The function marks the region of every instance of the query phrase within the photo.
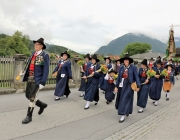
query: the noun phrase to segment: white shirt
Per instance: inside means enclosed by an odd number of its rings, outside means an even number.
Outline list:
[[[43,52],[41,51],[43,50],[40,50],[35,52],[36,54],[37,55],[38,55]]]

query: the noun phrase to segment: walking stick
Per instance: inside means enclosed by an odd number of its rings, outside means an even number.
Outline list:
[[[29,60],[25,66],[23,71],[22,69],[19,74],[16,78],[17,81],[19,81],[22,73],[24,73],[26,70],[31,61],[30,62],[30,58]]]
[[[34,100],[31,108],[30,110],[31,112],[35,104],[38,94],[40,90],[39,87],[37,91],[38,92],[36,92]]]

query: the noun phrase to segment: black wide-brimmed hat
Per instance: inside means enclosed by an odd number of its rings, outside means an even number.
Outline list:
[[[120,63],[120,59],[115,60],[116,64],[119,60]]]
[[[110,74],[108,73],[113,73],[117,74],[117,72],[112,69],[107,73]]]
[[[151,57],[150,61],[153,60],[154,61],[153,57],[152,59]]]
[[[129,54],[124,54],[126,55],[122,58],[120,60],[121,63],[124,63],[124,60],[129,60],[129,63],[133,63],[135,61],[133,59],[129,57]]]
[[[97,63],[98,62],[101,60],[98,59],[96,54],[93,54],[91,57],[91,59],[95,59]]]
[[[108,60],[109,58],[110,64],[112,60],[111,59],[111,58],[108,56],[104,58],[105,62],[107,58]]]
[[[162,61],[161,60],[157,60],[156,63],[157,64],[161,64],[162,66]]]
[[[68,57],[69,58],[70,58],[70,54],[66,51],[62,53],[61,54],[61,58],[65,53]]]
[[[171,58],[169,59],[167,60],[169,61],[173,61],[173,59]]]
[[[91,58],[90,54],[86,54],[84,57],[85,58],[89,58],[87,59],[91,60]]]
[[[158,56],[157,59],[161,59],[161,56]]]
[[[147,59],[145,59],[140,63],[147,66],[148,66],[148,64]]]
[[[43,45],[43,48],[41,49],[46,49],[46,45],[44,43],[44,39],[42,38],[38,39],[37,41],[33,40],[33,43],[36,43],[37,42]]]
[[[173,70],[174,68],[172,64],[168,64],[164,67],[167,68],[168,68],[169,65]]]

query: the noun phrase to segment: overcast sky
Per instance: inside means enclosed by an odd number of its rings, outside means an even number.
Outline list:
[[[79,52],[86,52],[93,53],[100,47],[108,44],[111,40],[130,32],[143,33],[166,42],[168,38],[169,27],[172,23],[175,25],[180,25],[180,0],[0,0],[0,33],[11,35],[17,30],[29,35],[31,40],[36,40],[41,37],[43,37],[47,43],[61,45]],[[180,36],[180,27],[175,27],[175,37]]]

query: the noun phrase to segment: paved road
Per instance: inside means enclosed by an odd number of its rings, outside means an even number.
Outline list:
[[[43,139],[44,140],[48,139],[54,140],[58,139],[67,140],[94,139],[100,140],[101,139],[116,139],[120,138],[119,133],[122,135],[124,130],[133,128],[133,124],[139,125],[148,119],[152,120],[159,115],[170,110],[163,111],[163,108],[174,108],[180,99],[180,93],[179,95],[180,85],[180,81],[178,81],[172,92],[171,97],[169,102],[165,101],[165,95],[162,91],[162,97],[157,107],[153,106],[152,101],[149,99],[147,107],[143,114],[137,114],[138,108],[136,105],[136,94],[135,92],[134,106],[134,110],[133,114],[128,117],[124,123],[120,124],[118,123],[119,117],[116,110],[114,108],[114,103],[106,105],[104,95],[100,93],[100,101],[98,105],[94,106],[92,102],[89,110],[84,110],[85,101],[81,98],[79,96],[80,93],[75,89],[71,89],[72,93],[68,99],[64,98],[62,100],[55,102],[54,100],[53,91],[44,91],[39,94],[39,98],[50,105],[48,107],[43,114],[39,116],[37,113],[39,108],[35,108],[33,116],[33,120],[30,124],[24,125],[21,124],[22,119],[25,117],[27,109],[28,101],[25,99],[24,94],[18,94],[0,95],[0,140],[14,139],[17,140],[28,140],[35,139],[39,140]]]

